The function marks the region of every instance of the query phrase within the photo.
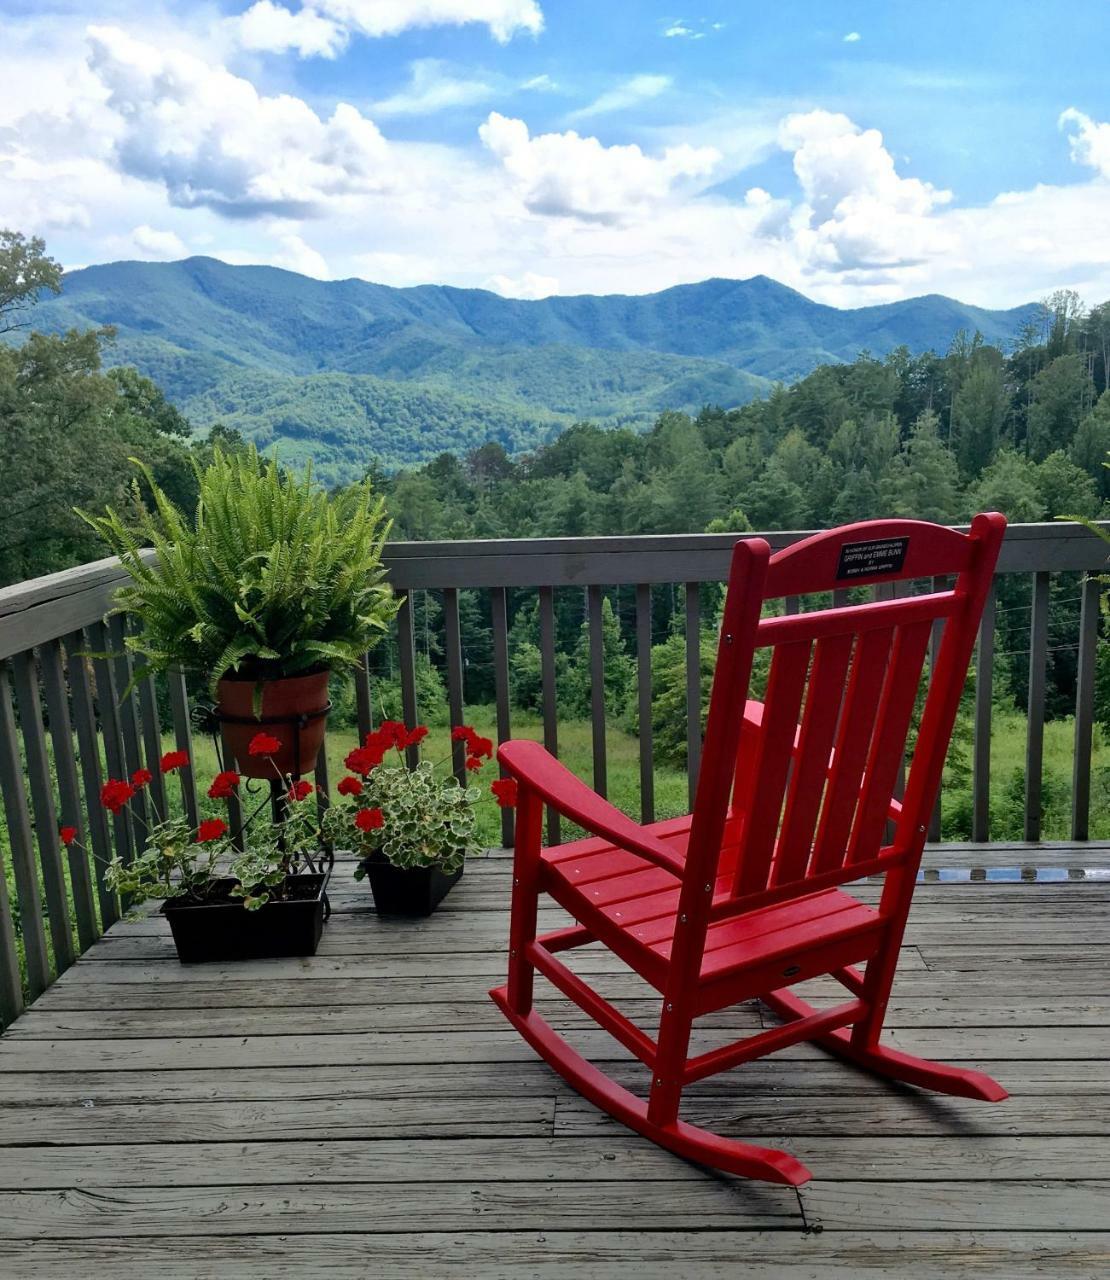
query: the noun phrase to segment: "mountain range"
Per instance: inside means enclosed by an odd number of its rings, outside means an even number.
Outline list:
[[[742,281],[714,279],[639,296],[557,296],[531,301],[510,299],[482,290],[433,285],[398,288],[357,280],[321,281],[272,267],[236,266],[196,256],[174,263],[117,262],[65,273],[63,295],[41,302],[34,323],[45,331],[110,324],[118,331],[108,361],[133,364],[156,381],[199,428],[221,420],[294,463],[311,454],[323,479],[350,479],[375,457],[389,468],[424,461],[447,449],[460,453],[493,438],[515,453],[545,443],[576,419],[640,428],[666,409],[698,410],[704,403],[737,406],[824,363],[851,360],[863,349],[879,357],[898,347],[944,352],[958,331],[980,332],[986,341],[1006,345],[1038,310],[1036,303],[1006,311],[985,310],[936,295],[851,310],[822,305],[764,276]]]

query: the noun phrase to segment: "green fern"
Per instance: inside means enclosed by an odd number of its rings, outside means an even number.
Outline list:
[[[128,645],[153,672],[176,668],[207,674],[213,696],[219,679],[228,674],[259,680],[357,664],[379,638],[398,608],[380,560],[389,527],[382,502],[365,482],[331,497],[313,484],[309,466],[300,478],[285,474],[273,459],[264,463],[254,449],[230,456],[217,449],[210,467],[198,471],[200,491],[195,519],[191,523],[159,488],[145,466],[137,461],[155,501],[132,528],[110,507],[102,517],[79,513],[105,540],[130,574],[131,583],[117,593],[117,607],[140,618],[142,631],[128,638]],[[156,551],[153,563],[142,558],[146,547]]]

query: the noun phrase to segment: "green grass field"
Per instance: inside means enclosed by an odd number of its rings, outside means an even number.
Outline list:
[[[1025,717],[1018,712],[994,710],[991,762],[991,839],[1021,840],[1026,728]],[[1056,840],[1069,838],[1074,723],[1068,718],[1045,725],[1043,840]],[[607,732],[608,796],[621,810],[639,819],[639,740],[612,724]],[[1090,838],[1110,841],[1110,749],[1096,726],[1092,762]],[[971,790],[969,777],[953,770],[942,796],[942,839],[964,840],[970,837]],[[588,721],[563,721],[559,727],[559,757],[580,778],[592,782],[592,731]],[[677,816],[687,810],[686,774],[664,765],[655,770],[655,817]],[[218,766],[212,740],[196,737],[193,754],[202,815],[215,815],[223,811],[220,803],[203,795]],[[496,775],[496,767],[487,765],[478,779],[483,792],[479,807],[479,834],[485,845],[501,844],[501,815],[487,785]],[[335,725],[328,736],[329,774],[334,783],[344,773],[343,758],[356,742],[355,728]],[[18,934],[19,906],[12,869],[7,827],[0,831],[0,852]],[[446,759],[450,751],[447,726],[434,726],[427,741],[427,759]],[[542,724],[537,717],[518,712],[514,714],[513,731],[516,737],[542,740]],[[482,735],[496,737],[493,708],[471,707],[467,716]],[[171,778],[167,789],[171,808],[180,808],[180,789]],[[575,837],[574,827],[564,823],[563,840]],[[168,736],[163,740],[166,750],[175,745]]]

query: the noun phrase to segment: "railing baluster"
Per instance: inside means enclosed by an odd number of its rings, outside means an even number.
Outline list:
[[[369,654],[363,654],[353,674],[356,699],[358,733],[360,742],[374,729],[374,719],[369,671]]]
[[[937,619],[933,624],[930,637],[928,659],[930,680],[935,671],[943,633],[944,623],[943,619]],[[941,840],[942,816],[942,788],[938,788],[937,795],[929,821],[928,840],[935,842]],[[930,583],[932,592],[940,592],[946,590],[948,581],[946,577],[934,577]]]
[[[415,644],[413,612],[415,600],[414,592],[403,590],[401,607],[397,615],[398,627],[398,643],[402,704],[402,719],[409,728],[414,727],[418,722],[419,713],[415,679]],[[411,746],[406,749],[406,758],[410,768],[415,768],[419,761],[420,755],[418,746]]]
[[[11,1023],[23,1010],[22,986],[11,901],[8,890],[4,859],[0,855],[0,1029]]]
[[[1042,571],[1034,574],[1030,631],[1027,712],[1026,770],[1024,805],[1024,840],[1033,842],[1041,840],[1042,816],[1043,745],[1045,714],[1047,639],[1050,602],[1050,573]]]
[[[690,806],[693,807],[700,767],[701,745],[701,652],[699,583],[687,581],[685,588],[686,692],[687,722],[688,788]]]
[[[36,999],[51,981],[37,867],[35,863],[32,833],[16,726],[11,700],[8,665],[4,662],[0,667],[0,781],[10,842],[12,868],[17,894],[21,934],[23,938],[28,990],[31,1000]]]
[[[155,684],[152,676],[141,680],[137,688],[139,703],[139,717],[147,766],[153,777],[149,789],[155,822],[164,821],[168,814],[164,775],[160,771],[159,763],[162,753],[162,739]]]
[[[12,667],[24,743],[26,778],[29,786],[54,962],[55,976],[73,964],[75,956],[56,811],[42,715],[34,650],[25,650],[13,658]]]
[[[173,669],[166,674],[174,729],[175,745],[178,750],[186,752],[190,763],[179,771],[183,809],[187,822],[195,829],[199,820],[195,775],[193,760],[192,729],[185,673],[178,669]]]
[[[127,773],[123,751],[116,686],[112,666],[108,659],[96,656],[92,661],[104,748],[106,768],[109,778],[126,779]],[[132,837],[132,825],[124,809],[111,817],[115,851],[124,864],[129,864],[133,858]],[[88,636],[92,651],[99,654],[107,652],[110,646],[106,626],[98,621],[89,627]]]
[[[1097,576],[1088,575],[1083,582],[1079,635],[1073,771],[1071,839],[1085,842],[1089,837],[1089,816],[1096,657],[1098,636],[1098,621],[1102,584]]]
[[[988,843],[990,835],[990,796],[991,726],[993,699],[993,673],[996,590],[993,582],[986,599],[980,627],[976,666],[972,780],[973,799],[972,818],[972,841]]]
[[[641,821],[647,823],[654,822],[654,761],[653,756],[651,622],[651,584],[637,584],[636,589],[636,618],[637,674]]]
[[[449,722],[452,727],[464,723],[463,661],[458,596],[457,588],[448,588],[443,591],[443,606],[445,637],[445,655],[449,716]],[[465,786],[467,782],[465,743],[452,741],[453,772],[460,785]]]
[[[87,849],[85,822],[83,817],[61,643],[53,639],[40,649],[43,686],[46,701],[58,791],[60,824],[77,828],[77,837],[67,850],[70,884],[79,945],[82,952],[94,943],[99,935]]]
[[[590,585],[587,594],[592,746],[592,766],[593,788],[600,796],[607,797],[607,766],[604,675],[603,594],[600,586]]]
[[[104,884],[104,870],[113,853],[106,811],[100,801],[100,793],[103,777],[92,690],[84,653],[91,647],[83,634],[79,631],[68,635],[65,642],[68,659],[68,674],[72,700],[74,723],[76,730],[94,876],[100,910],[101,928],[106,929],[119,918],[117,898]]]
[[[549,586],[539,588],[539,613],[542,701],[544,746],[554,756],[558,756],[558,726],[555,664],[555,619],[553,589]],[[559,813],[549,805],[546,816],[548,845],[557,845],[561,843],[561,822]]]
[[[125,646],[127,627],[123,615],[114,614],[109,617],[107,628],[111,648],[114,654],[112,661],[117,692],[120,699],[118,714],[126,773],[129,776],[142,767],[139,727],[134,689],[125,693],[133,681],[133,667],[130,656]],[[145,788],[138,790],[130,802],[134,817],[136,849],[143,847],[151,818]]]
[[[509,680],[507,597],[506,588],[494,586],[491,590],[491,613],[498,742],[503,742],[511,739],[510,685]],[[514,811],[510,808],[503,808],[501,812],[503,846],[513,845],[515,836]]]

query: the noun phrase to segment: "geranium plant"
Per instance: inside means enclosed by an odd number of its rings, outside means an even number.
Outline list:
[[[345,763],[350,772],[337,783],[335,799],[322,824],[327,837],[340,847],[351,847],[365,859],[380,855],[396,868],[409,869],[433,867],[449,875],[458,871],[468,857],[483,851],[476,837],[476,804],[482,793],[476,785],[461,785],[450,770],[451,752],[434,762],[422,758],[412,769],[406,765],[405,752],[412,747],[420,748],[429,733],[425,725],[408,728],[399,721],[386,720],[346,756]],[[493,741],[478,734],[471,726],[461,725],[452,729],[451,741],[464,744],[467,773],[477,775],[493,756]],[[502,780],[491,787],[501,805],[512,803],[514,798]],[[357,880],[367,875],[364,861],[355,870]]]
[[[181,816],[146,825],[144,849],[128,864],[115,855],[105,869],[105,883],[132,905],[159,898],[183,904],[200,904],[228,898],[240,899],[246,909],[254,912],[269,902],[283,900],[290,891],[290,878],[306,870],[315,872],[323,840],[317,805],[309,800],[314,791],[312,783],[285,778],[285,800],[279,818],[258,822],[261,811],[271,807],[269,793],[235,832],[222,817],[207,818],[194,827]],[[127,810],[138,824],[142,821],[130,806],[134,796],[152,780],[150,772],[141,768],[128,779],[109,779],[101,789],[101,803],[115,815]],[[206,792],[211,799],[227,799],[238,791],[241,777],[233,770],[218,772]],[[252,754],[270,759],[278,744],[272,736],[259,732],[251,743]],[[175,772],[189,763],[187,752],[167,752],[159,762],[163,773]],[[77,830],[68,826],[59,833],[66,843],[74,843]]]

